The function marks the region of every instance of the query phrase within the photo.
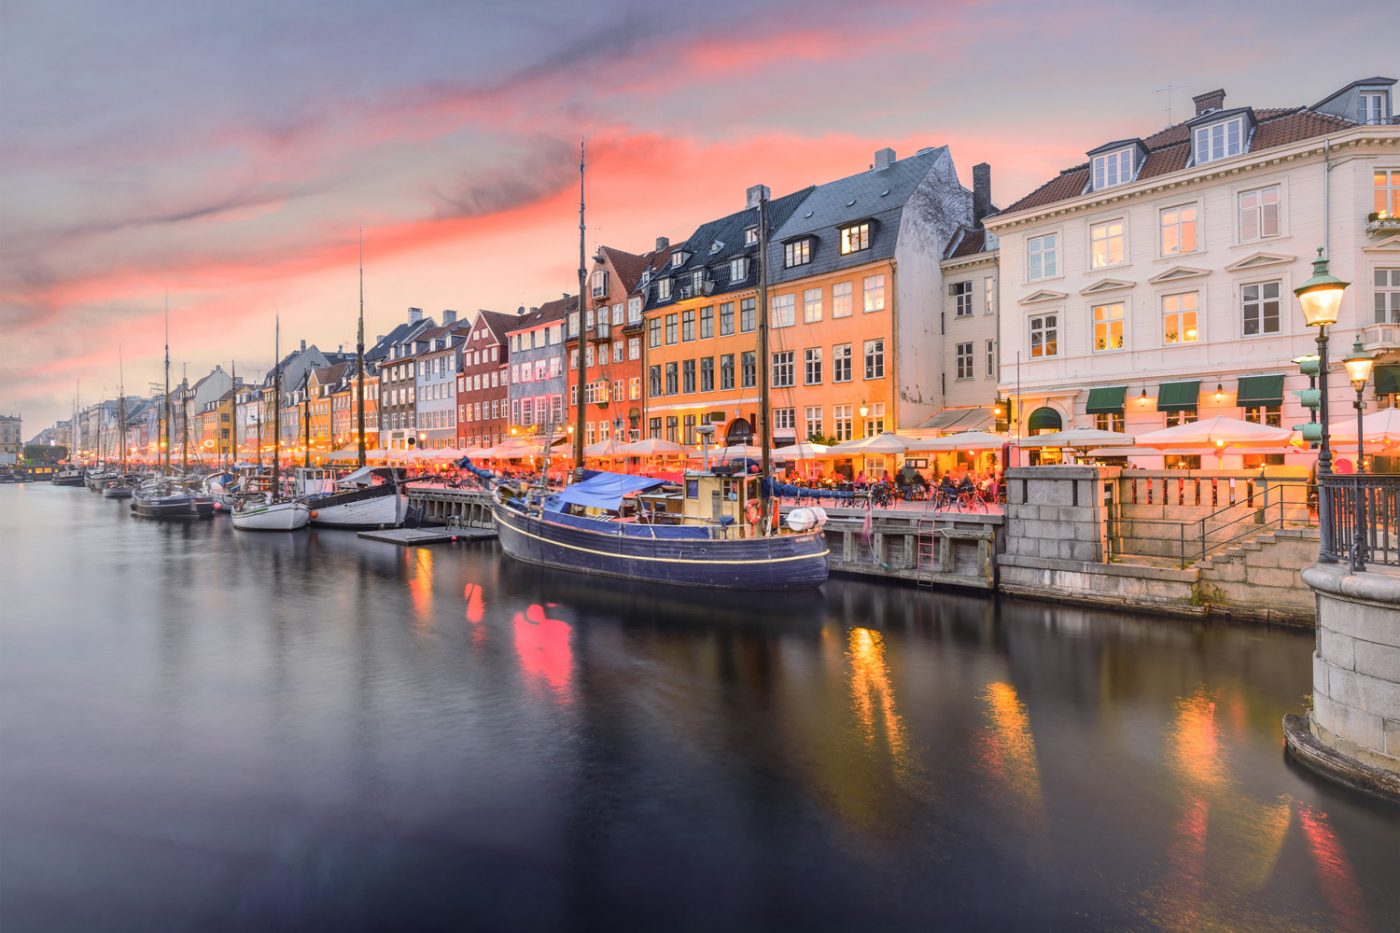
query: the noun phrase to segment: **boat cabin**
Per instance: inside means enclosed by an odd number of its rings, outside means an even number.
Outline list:
[[[644,520],[670,524],[693,523],[744,523],[751,502],[757,507],[760,502],[759,477],[743,474],[732,476],[719,473],[697,471],[685,473],[680,485],[668,484],[655,490],[637,493],[638,509]]]
[[[313,496],[334,493],[336,485],[336,475],[334,470],[327,468],[302,467],[295,470],[295,496]]]

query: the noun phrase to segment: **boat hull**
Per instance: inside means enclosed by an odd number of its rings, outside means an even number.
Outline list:
[[[85,485],[85,479],[82,473],[76,473],[72,474],[55,474],[52,483],[57,486],[78,487]]]
[[[495,501],[492,505],[501,547],[511,558],[542,566],[616,578],[695,587],[759,590],[799,590],[820,586],[828,577],[828,548],[821,532],[734,539],[674,539],[637,537],[571,527],[546,520]]]
[[[194,520],[198,517],[193,500],[187,496],[174,496],[144,497],[138,496],[133,500],[131,508],[135,514],[141,517],[162,520],[175,520],[179,521]]]
[[[277,502],[268,504],[258,504],[235,510],[232,515],[232,523],[236,529],[250,531],[294,531],[305,527],[309,522],[309,510],[303,502]]]
[[[312,513],[311,522],[315,526],[349,529],[373,529],[397,527],[404,522],[408,508],[408,500],[401,490],[390,484],[310,499],[308,503]]]
[[[115,499],[130,499],[134,494],[134,490],[133,486],[117,484],[118,485],[109,485],[102,490],[102,494],[104,498]]]

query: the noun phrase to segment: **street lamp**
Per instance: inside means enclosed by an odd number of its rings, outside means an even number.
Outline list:
[[[710,469],[709,454],[708,455],[709,444],[715,432],[714,425],[708,421],[700,425],[696,428],[696,432],[701,436],[705,472],[708,473]]]
[[[1320,562],[1332,563],[1336,561],[1331,521],[1332,507],[1330,491],[1323,486],[1324,478],[1331,475],[1331,459],[1328,412],[1328,343],[1327,328],[1337,322],[1343,293],[1349,284],[1329,274],[1323,247],[1319,247],[1313,275],[1294,291],[1302,310],[1307,326],[1317,328],[1321,438],[1317,461],[1319,522],[1320,528]]]
[[[1365,352],[1358,333],[1350,355],[1343,360],[1350,381],[1357,395],[1354,404],[1357,414],[1357,474],[1364,473],[1364,453],[1363,420],[1365,405],[1363,392],[1374,368],[1374,356]],[[1366,501],[1363,487],[1359,479],[1356,484],[1355,525],[1350,565],[1351,573],[1363,572],[1366,544]]]

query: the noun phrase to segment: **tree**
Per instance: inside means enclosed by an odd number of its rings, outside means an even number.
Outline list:
[[[29,444],[24,446],[24,459],[27,463],[36,465],[53,464],[68,457],[68,449],[64,446]]]

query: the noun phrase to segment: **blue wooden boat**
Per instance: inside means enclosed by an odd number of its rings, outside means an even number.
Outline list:
[[[706,473],[687,474],[682,485],[648,477],[599,472],[554,494],[498,483],[493,494],[492,506],[501,546],[507,555],[528,563],[594,575],[683,586],[759,590],[790,590],[818,587],[828,578],[828,548],[820,525],[800,531],[773,528],[758,508],[758,477]]]

